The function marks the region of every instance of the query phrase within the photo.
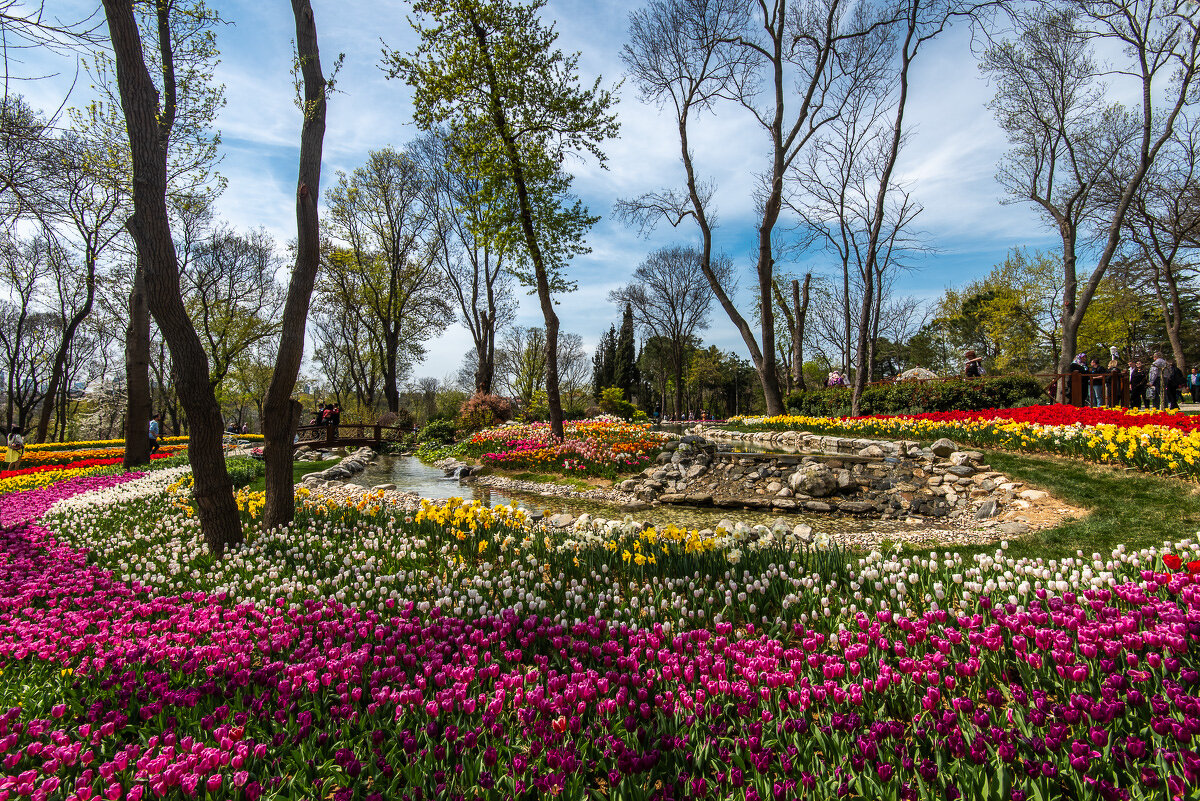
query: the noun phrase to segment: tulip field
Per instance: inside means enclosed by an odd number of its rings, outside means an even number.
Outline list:
[[[255,528],[260,494],[239,491],[248,542],[217,559],[205,552],[191,508],[187,466],[155,466],[149,472],[70,476],[0,498],[0,799],[402,799],[533,798],[890,799],[1182,799],[1200,796],[1200,541],[1186,533],[1157,549],[1012,559],[1003,546],[986,555],[846,553],[806,526],[746,526],[729,520],[704,532],[581,516],[567,532],[548,531],[517,507],[488,508],[454,499],[403,509],[378,493],[342,503],[300,492],[294,526],[264,533]]]
[[[459,448],[463,455],[478,458],[481,464],[505,469],[551,471],[576,475],[615,478],[619,475],[634,473],[646,467],[661,448],[666,436],[650,430],[650,425],[629,423],[613,418],[602,417],[592,420],[568,421],[564,422],[564,438],[560,441],[552,435],[548,423],[531,423],[518,426],[508,425],[481,431],[463,442]]]
[[[1103,463],[1120,464],[1140,469],[1194,480],[1200,477],[1200,418],[1182,413],[1046,405],[1023,408],[959,412],[943,412],[887,417],[833,418],[793,416],[733,418],[730,424],[743,430],[796,430],[863,437],[928,441],[943,437],[978,447],[1053,454]]]

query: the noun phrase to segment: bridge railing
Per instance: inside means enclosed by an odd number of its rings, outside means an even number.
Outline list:
[[[348,444],[380,444],[385,441],[392,442],[400,441],[409,431],[400,427],[351,422],[335,425],[320,425],[300,426],[297,430],[297,438],[296,447],[336,447]]]

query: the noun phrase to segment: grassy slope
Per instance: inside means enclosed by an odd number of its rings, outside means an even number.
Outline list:
[[[299,483],[304,475],[314,472],[319,472],[330,467],[340,462],[340,458],[330,460],[311,462],[306,461],[293,463],[293,483]],[[260,476],[251,484],[249,488],[254,491],[265,491],[265,476]]]
[[[1184,481],[1062,458],[989,451],[986,456],[992,468],[1092,512],[1082,519],[1040,531],[1010,542],[1009,555],[1017,557],[1061,558],[1082,550],[1086,557],[1095,552],[1106,556],[1121,543],[1135,550],[1193,536],[1200,527],[1200,486]],[[975,548],[955,548],[964,554],[995,551],[995,545]]]

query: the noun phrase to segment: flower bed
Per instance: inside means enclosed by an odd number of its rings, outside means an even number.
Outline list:
[[[31,462],[43,465],[67,465],[76,461],[114,459],[119,460],[124,456],[124,445],[120,447],[102,448],[50,449],[28,450],[22,457],[22,462]],[[158,452],[153,457],[160,458],[177,454],[186,450],[187,446],[186,442],[177,444],[161,446]]]
[[[115,439],[113,440],[54,442],[27,444],[25,448],[26,453],[44,451],[52,451],[101,448],[124,448],[125,439]],[[187,436],[159,437],[160,445],[175,444],[185,444],[189,441]],[[247,438],[252,438],[252,435],[247,435]]]
[[[749,430],[807,430],[812,432],[892,439],[912,439],[928,442],[944,436],[963,444],[1020,451],[1049,453],[1101,462],[1124,464],[1144,470],[1167,473],[1191,479],[1200,478],[1200,420],[1184,414],[1083,408],[1063,405],[1049,405],[1015,409],[1000,409],[975,412],[944,412],[892,417],[820,418],[793,416],[739,419],[736,425]]]
[[[549,425],[545,423],[503,426],[478,432],[459,446],[459,451],[464,455],[478,458],[482,464],[513,470],[551,471],[572,474],[612,478],[644,468],[661,448],[668,436],[650,430],[649,424],[632,424],[617,420],[601,418],[594,420],[564,422],[564,438],[560,441],[551,434]]]
[[[736,527],[711,533],[642,530],[633,523],[582,523],[564,539],[552,539],[519,511],[452,502],[426,504],[407,520],[371,503],[303,512],[294,530],[259,534],[218,561],[203,554],[194,521],[171,501],[186,471],[79,479],[18,496],[20,516],[46,518],[0,536],[0,762],[0,796],[284,798],[398,798],[532,795],[745,798],[791,797],[1052,798],[1191,797],[1198,786],[1200,584],[1187,565],[1200,555],[1195,542],[1173,543],[1167,551],[1030,561],[1004,556],[901,558],[876,553],[859,560],[805,546],[806,532]]]

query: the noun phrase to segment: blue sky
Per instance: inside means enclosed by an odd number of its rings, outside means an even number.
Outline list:
[[[937,251],[901,280],[898,292],[930,299],[985,272],[1014,246],[1054,246],[1050,232],[1027,205],[1001,205],[1002,193],[993,176],[1006,143],[986,106],[992,92],[978,72],[967,29],[952,31],[922,54],[912,84],[909,116],[913,136],[897,170],[926,209],[918,221]],[[294,236],[293,204],[300,115],[293,103],[290,44],[295,33],[289,3],[277,2],[214,2],[229,23],[218,34],[223,57],[216,76],[226,87],[227,104],[219,119],[228,189],[217,202],[218,214],[239,228],[265,227],[282,243]],[[631,84],[620,89],[621,138],[607,143],[608,171],[588,161],[569,165],[576,176],[574,190],[601,219],[587,238],[593,252],[574,261],[570,270],[580,289],[559,299],[563,330],[580,333],[589,349],[620,313],[607,302],[608,292],[624,283],[647,252],[665,244],[693,241],[694,229],[659,229],[646,239],[611,216],[614,201],[681,182],[678,147],[672,120],[639,100]],[[324,64],[331,65],[336,54],[345,52],[345,64],[329,107],[322,180],[323,191],[333,184],[337,170],[351,170],[363,163],[369,150],[407,143],[419,134],[411,122],[410,90],[398,81],[387,81],[378,67],[383,42],[393,49],[411,50],[416,40],[406,19],[410,4],[365,0],[313,1]],[[694,135],[697,164],[717,185],[718,245],[731,255],[740,271],[751,271],[756,222],[750,191],[767,148],[761,133],[740,110],[729,105],[702,122]],[[580,52],[580,72],[587,83],[599,74],[610,87],[623,77],[618,55],[625,38],[628,14],[640,3],[551,0],[546,13],[556,21],[563,50]],[[75,68],[60,56],[33,53],[22,69],[62,72],[59,78],[22,84],[16,88],[45,110],[56,106]],[[471,344],[466,330],[455,324],[431,343],[416,376],[446,377],[454,373]],[[749,354],[723,312],[716,307],[705,339],[744,358]],[[542,322],[535,298],[522,296],[518,323],[533,326]],[[793,268],[828,274],[833,264],[816,253]],[[59,0],[59,14],[90,13],[92,4]],[[75,106],[87,102],[85,81],[69,101]]]

